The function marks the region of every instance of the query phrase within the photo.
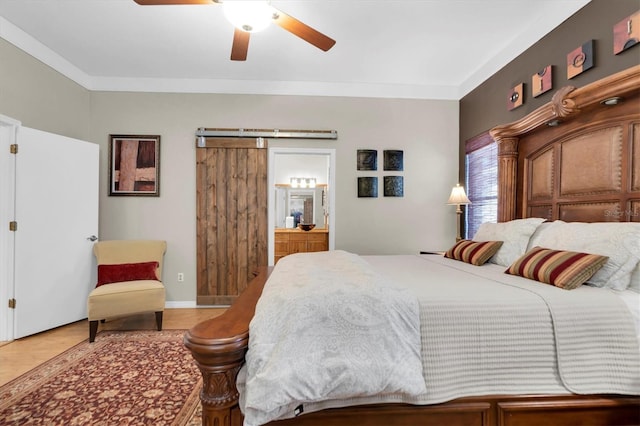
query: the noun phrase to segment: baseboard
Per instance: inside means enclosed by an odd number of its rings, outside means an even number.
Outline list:
[[[197,305],[195,301],[165,301],[165,308],[171,308],[169,309],[178,308],[228,308],[228,305]]]
[[[194,301],[165,301],[165,308],[197,308],[196,302]]]

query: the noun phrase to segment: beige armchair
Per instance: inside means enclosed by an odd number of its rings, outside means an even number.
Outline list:
[[[98,282],[96,288],[89,294],[87,305],[89,328],[89,342],[93,342],[96,336],[99,321],[114,318],[149,312],[155,312],[157,329],[162,330],[162,321],[165,302],[165,289],[162,283],[162,272],[163,258],[167,246],[166,241],[144,240],[113,240],[96,242],[93,250],[97,260],[98,270]]]

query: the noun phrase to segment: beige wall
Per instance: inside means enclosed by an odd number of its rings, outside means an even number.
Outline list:
[[[90,111],[89,106],[90,92],[74,82],[0,38],[0,113],[21,121],[24,126],[85,140],[89,137],[89,123]]]
[[[21,121],[26,126],[98,143],[101,147],[100,218],[100,238],[161,238],[169,241],[164,270],[169,302],[195,302],[196,289],[195,158],[194,133],[198,127],[307,129],[336,129],[339,135],[338,141],[271,140],[271,147],[312,147],[336,149],[336,248],[367,254],[416,253],[420,250],[446,249],[453,241],[455,234],[455,208],[444,204],[457,179],[458,139],[458,101],[445,101],[319,97],[103,92],[90,92],[0,39],[0,113]],[[161,134],[161,197],[107,197],[108,134],[130,134]],[[380,196],[376,199],[357,198],[356,181],[358,176],[374,175],[379,177],[381,189],[383,175],[381,157],[378,172],[357,172],[356,167],[356,152],[358,148],[377,149],[404,149],[404,198],[393,198]],[[176,283],[177,272],[185,273],[185,283]]]
[[[165,267],[168,301],[195,301],[195,160],[194,133],[197,127],[226,127],[300,129],[336,129],[340,135],[338,141],[273,141],[270,146],[335,147],[337,151],[336,226],[336,247],[364,254],[414,253],[421,249],[435,250],[449,247],[455,234],[455,208],[444,204],[451,187],[456,183],[459,166],[458,148],[467,139],[498,124],[515,120],[551,98],[553,91],[533,100],[527,94],[525,106],[508,113],[505,98],[508,88],[521,81],[529,82],[532,74],[548,64],[554,65],[554,91],[567,83],[564,66],[566,53],[591,38],[596,39],[596,67],[570,82],[578,86],[637,63],[638,46],[618,56],[611,53],[611,28],[614,23],[637,10],[637,0],[595,0],[460,101],[445,101],[275,96],[120,93],[90,92],[0,38],[0,113],[21,121],[25,126],[99,143],[101,147],[100,237],[104,239],[121,238],[165,238],[169,244]],[[107,143],[109,133],[160,134],[162,138],[161,159],[161,196],[157,198],[107,197]],[[358,176],[375,175],[381,180],[385,172],[365,173],[356,171],[356,152],[358,148],[379,149],[403,149],[405,153],[405,197],[399,198],[357,199],[356,180]],[[185,283],[177,284],[175,279],[178,272],[185,272]]]
[[[458,107],[455,101],[431,101],[279,96],[168,94],[94,92],[91,96],[91,139],[101,144],[101,209],[100,228],[101,238],[163,238],[169,243],[165,267],[168,301],[195,301],[196,246],[195,177],[195,131],[199,127],[306,129],[336,129],[340,138],[336,141],[269,140],[270,147],[312,147],[336,149],[336,248],[367,254],[416,253],[422,249],[444,249],[452,243],[455,233],[455,207],[445,205],[450,189],[456,183],[458,147],[457,121]],[[161,196],[156,198],[107,197],[107,143],[109,133],[161,134]],[[376,199],[357,199],[356,178],[366,173],[356,171],[356,152],[360,148],[383,149],[404,149],[405,196],[401,198],[380,197]],[[175,279],[178,272],[185,272],[185,283],[179,285]],[[380,171],[366,175],[384,176],[379,160]]]

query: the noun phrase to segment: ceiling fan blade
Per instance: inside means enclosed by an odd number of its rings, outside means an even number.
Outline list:
[[[336,41],[283,12],[274,8],[276,12],[274,15],[274,21],[277,25],[295,35],[324,51],[328,51],[336,42]]]
[[[218,0],[134,0],[137,4],[142,5],[186,5],[207,4],[213,4],[218,2]]]
[[[248,48],[250,37],[250,33],[239,29],[235,28],[232,48],[231,55],[231,60],[238,61],[245,61],[247,57]]]

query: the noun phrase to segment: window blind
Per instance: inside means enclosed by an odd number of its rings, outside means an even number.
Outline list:
[[[485,222],[497,222],[497,213],[498,155],[497,144],[491,140],[488,144],[484,144],[480,147],[474,146],[470,152],[468,145],[465,159],[466,181],[467,194],[472,204],[467,205],[467,210],[465,218],[465,238],[470,239],[474,236],[480,225]]]

